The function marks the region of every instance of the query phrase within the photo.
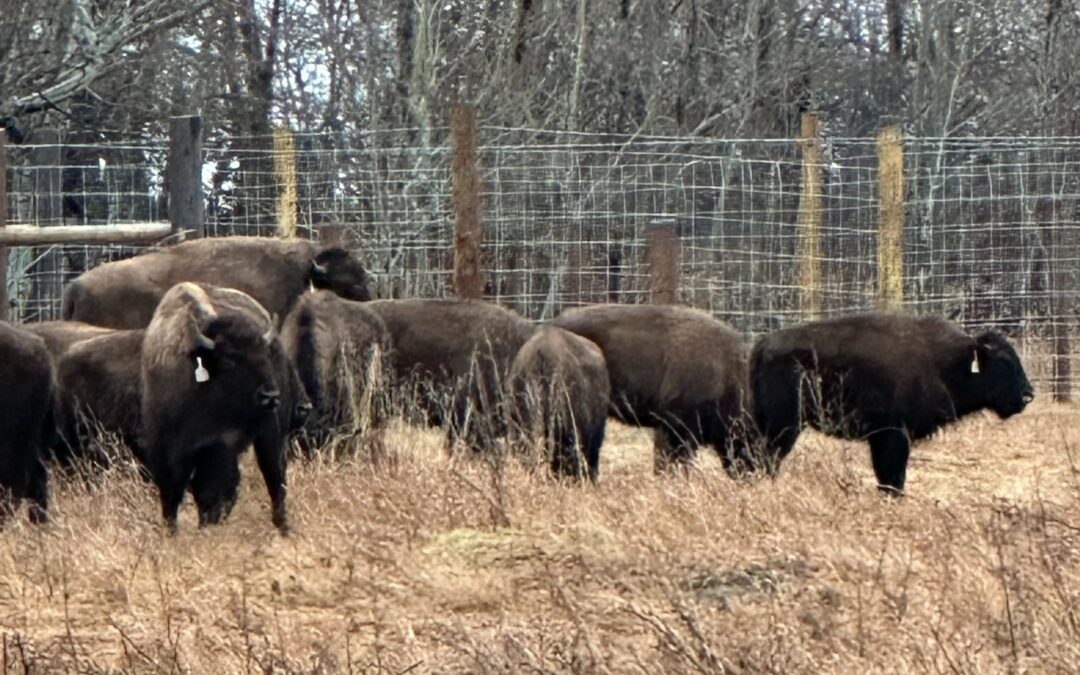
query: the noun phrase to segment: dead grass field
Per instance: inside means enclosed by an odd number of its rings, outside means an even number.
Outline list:
[[[74,483],[56,485],[53,524],[37,529],[21,519],[0,532],[0,622],[5,672],[97,671],[222,673],[479,672],[1065,673],[1080,670],[1080,408],[1039,404],[1005,424],[988,415],[974,417],[918,447],[909,470],[908,499],[884,500],[874,491],[866,446],[805,434],[778,480],[736,485],[706,456],[688,478],[654,475],[648,434],[613,425],[604,449],[601,485],[583,488],[561,485],[512,463],[501,473],[477,461],[449,461],[435,432],[400,428],[387,437],[397,463],[375,467],[360,461],[292,466],[290,501],[294,534],[282,539],[270,525],[268,501],[249,456],[239,506],[224,526],[198,531],[191,503],[185,503],[179,536],[165,537],[152,488],[121,472],[93,493]]]

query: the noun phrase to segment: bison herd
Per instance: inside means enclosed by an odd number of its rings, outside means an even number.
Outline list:
[[[0,327],[0,520],[27,499],[34,522],[47,520],[49,461],[63,468],[106,465],[115,459],[99,437],[105,431],[127,448],[159,492],[163,519],[175,531],[179,506],[190,491],[203,526],[226,518],[237,498],[241,454],[252,447],[270,497],[274,526],[287,532],[286,473],[291,437],[305,453],[313,453],[330,441],[380,427],[391,414],[446,428],[450,445],[493,456],[504,438],[511,449],[540,447],[554,474],[596,482],[607,416],[655,430],[657,468],[684,466],[702,444],[713,447],[731,476],[776,472],[805,426],[846,439],[867,440],[880,490],[903,494],[910,443],[967,414],[987,408],[1004,419],[1023,410],[1034,396],[1014,347],[993,331],[972,337],[944,320],[887,313],[868,313],[814,322],[765,335],[751,346],[735,331],[706,313],[678,306],[598,305],[568,310],[546,325],[536,325],[508,310],[482,301],[431,299],[370,300],[367,272],[355,254],[341,247],[256,238],[196,240],[93,269],[74,280],[65,291],[62,321]]]

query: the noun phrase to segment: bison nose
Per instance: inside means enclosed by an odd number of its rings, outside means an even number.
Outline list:
[[[277,408],[280,402],[280,393],[275,389],[265,390],[267,389],[260,389],[256,396],[258,404],[261,408],[272,410]]]
[[[1031,403],[1035,397],[1034,390],[1028,389],[1023,392],[1022,397],[1023,403],[1026,405]]]

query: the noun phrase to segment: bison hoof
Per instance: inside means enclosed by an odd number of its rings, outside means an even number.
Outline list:
[[[48,524],[49,520],[49,516],[46,510],[38,506],[35,505],[30,507],[29,512],[29,519],[33,524],[38,525]]]
[[[877,486],[879,491],[884,495],[895,498],[900,498],[905,496],[905,492],[902,488],[881,484]]]

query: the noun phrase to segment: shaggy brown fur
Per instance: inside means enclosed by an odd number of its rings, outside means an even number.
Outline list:
[[[413,391],[430,424],[448,424],[452,440],[463,437],[474,450],[490,449],[493,438],[505,432],[502,404],[503,391],[510,363],[520,348],[533,333],[533,325],[511,311],[483,301],[447,299],[374,300],[366,305],[385,321],[392,345],[390,357],[397,393]]]
[[[47,321],[45,322],[23,324],[22,328],[42,338],[54,360],[57,360],[75,344],[88,339],[112,333],[112,329],[77,321]]]
[[[370,309],[368,304],[346,300],[328,291],[317,291],[303,295],[283,323],[281,338],[287,354],[295,363],[305,390],[315,410],[307,425],[309,447],[320,447],[333,435],[351,435],[378,424],[382,416],[380,391],[382,355],[390,349],[389,333],[382,318]]]
[[[565,311],[553,323],[597,343],[604,353],[611,381],[613,414],[626,423],[657,428],[662,434],[657,449],[657,468],[688,461],[700,444],[710,444],[720,455],[726,468],[734,472],[749,458],[744,434],[747,397],[747,348],[738,333],[704,312],[677,306],[643,305],[597,305]]]
[[[264,311],[250,311],[251,304],[231,289],[226,291],[184,282],[171,289],[162,300],[146,332],[141,356],[142,410],[142,441],[148,466],[159,489],[164,516],[171,530],[175,530],[177,512],[185,491],[190,486],[200,513],[200,524],[216,523],[226,517],[236,499],[239,478],[239,456],[266,426],[280,422],[276,411],[281,397],[275,359],[276,338]],[[196,381],[196,368],[199,361],[209,374],[205,382]],[[284,495],[284,473],[272,479]],[[282,505],[279,528],[286,529]],[[275,522],[280,513],[275,504]]]
[[[595,343],[568,331],[554,326],[542,326],[521,348],[511,364],[509,382],[513,404],[511,408],[514,423],[523,433],[542,436],[553,473],[580,478],[584,475],[595,482],[599,475],[599,458],[610,402],[610,383],[603,353]],[[585,458],[585,467],[581,466],[580,457]]]
[[[351,299],[369,300],[367,273],[356,256],[341,248],[321,248],[308,241],[245,237],[200,239],[155,251],[127,260],[102,265],[79,276],[66,289],[62,317],[108,327],[132,329],[146,328],[162,296],[175,284],[186,281],[198,282],[238,289],[252,296],[273,315],[283,318],[300,295],[311,286],[329,289]]]
[[[54,380],[52,363],[44,341],[40,338],[7,323],[0,323],[0,524],[16,509],[23,498],[32,501],[30,516],[35,523],[47,520],[48,496],[48,476],[41,455],[53,430]]]
[[[944,319],[884,313],[870,313],[815,322],[771,333],[757,341],[752,356],[755,419],[769,446],[764,461],[773,473],[791,449],[802,428],[807,425],[840,438],[869,441],[874,469],[882,490],[892,493],[903,492],[911,440],[922,439],[953,420],[986,407],[1005,418],[1022,411],[1035,395],[1016,352],[1003,336],[991,331],[972,338]]]

